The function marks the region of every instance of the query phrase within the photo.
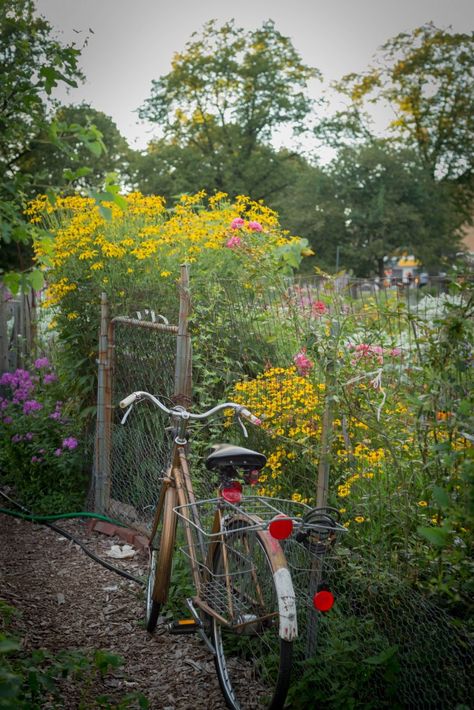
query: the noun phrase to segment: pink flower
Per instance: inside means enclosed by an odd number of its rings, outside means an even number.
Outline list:
[[[390,355],[396,357],[401,355],[401,349],[399,348],[392,348],[389,352]]]
[[[232,236],[234,237],[230,237],[228,241],[226,242],[226,246],[230,248],[233,248],[241,245],[242,242],[241,238],[237,236]]]
[[[59,448],[55,450],[54,453],[55,456],[58,457],[62,455],[62,449]]]
[[[299,374],[304,377],[309,373],[314,366],[313,362],[307,357],[306,353],[306,349],[304,346],[293,358],[296,367]]]
[[[248,228],[253,231],[262,232],[263,230],[263,228],[261,224],[257,221],[250,221],[248,224]]]
[[[48,373],[50,374],[45,374],[43,381],[44,381],[44,384],[49,384],[57,380],[57,376],[53,373]]]
[[[230,226],[231,229],[240,229],[244,226],[245,222],[243,218],[237,217],[239,218],[234,218]]]
[[[325,314],[327,310],[327,307],[325,303],[321,301],[316,301],[312,303],[312,314],[315,316],[319,317]]]

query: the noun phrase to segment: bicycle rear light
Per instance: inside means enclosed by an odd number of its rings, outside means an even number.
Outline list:
[[[229,503],[236,504],[241,502],[242,496],[242,484],[238,481],[232,481],[220,487],[220,495]]]
[[[291,519],[284,515],[278,515],[270,522],[269,527],[269,531],[272,536],[276,539],[281,540],[288,538],[291,534],[293,530],[293,523]]]
[[[332,607],[334,603],[334,595],[328,590],[321,590],[316,593],[313,598],[313,605],[315,609],[320,611],[325,612],[329,611]]]

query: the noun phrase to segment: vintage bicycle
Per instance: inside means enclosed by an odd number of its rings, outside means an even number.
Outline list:
[[[160,615],[168,599],[174,553],[177,543],[189,561],[195,592],[186,602],[192,618],[174,622],[173,628],[176,633],[197,632],[213,654],[220,685],[229,708],[283,708],[289,687],[294,643],[298,636],[297,593],[323,611],[331,607],[332,596],[322,581],[322,560],[342,528],[326,509],[319,510],[291,501],[243,494],[242,485],[256,483],[267,458],[262,453],[231,444],[215,445],[205,462],[208,475],[217,477],[217,497],[196,499],[188,456],[189,423],[207,420],[221,412],[232,412],[246,437],[247,432],[243,419],[257,426],[262,422],[245,407],[232,402],[220,404],[203,413],[193,413],[180,406],[169,408],[157,397],[147,392],[137,391],[125,398],[119,405],[127,410],[122,420],[124,424],[136,402],[147,400],[171,418],[172,447],[169,464],[164,473],[150,536],[150,554],[146,601],[146,628],[151,634],[156,631]],[[298,576],[304,567],[309,589],[294,588],[289,558]]]

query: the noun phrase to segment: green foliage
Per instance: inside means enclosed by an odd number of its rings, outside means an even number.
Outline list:
[[[8,285],[12,290],[35,288],[41,277],[29,271],[32,261],[31,243],[33,238],[48,237],[47,233],[29,222],[24,214],[28,198],[35,191],[36,169],[27,162],[33,142],[39,141],[62,154],[67,164],[67,156],[72,159],[78,144],[97,157],[105,150],[100,131],[91,124],[84,126],[51,118],[51,111],[55,103],[51,97],[53,89],[62,84],[74,87],[84,78],[78,64],[80,50],[75,44],[64,45],[54,38],[50,24],[43,18],[36,15],[33,0],[0,0],[0,253],[3,271],[16,270],[22,273],[9,278]],[[46,192],[54,202],[54,185],[48,183]]]
[[[22,370],[2,375],[0,382],[2,396],[0,400],[1,411],[0,428],[1,433],[0,456],[3,480],[13,486],[21,499],[35,512],[55,512],[81,508],[85,495],[87,478],[83,470],[83,449],[77,433],[77,422],[71,419],[68,408],[61,399],[61,391],[57,384],[57,379],[46,358],[39,358],[30,372]]]
[[[18,161],[19,169],[24,173],[31,175],[30,198],[43,193],[52,186],[61,189],[61,193],[69,194],[78,189],[101,189],[108,173],[117,172],[123,177],[128,171],[128,167],[132,152],[111,118],[105,114],[84,103],[79,105],[61,106],[54,115],[53,124],[56,129],[56,135],[63,135],[62,141],[51,142],[51,125],[32,139],[28,148]],[[93,126],[98,133],[85,136],[83,130]],[[107,145],[107,150],[103,151],[103,145]]]
[[[437,175],[449,179],[458,179],[462,176],[472,175],[474,156],[471,139],[474,128],[474,86],[473,82],[474,54],[474,37],[472,33],[455,33],[437,28],[430,22],[408,33],[402,33],[387,41],[379,53],[377,64],[361,75],[351,74],[344,78],[340,85],[356,105],[366,100],[387,102],[396,117],[389,126],[401,140],[417,150],[422,160],[433,176]]]
[[[110,710],[120,710],[133,707],[148,708],[148,702],[142,694],[132,693],[114,702],[106,696],[91,697],[91,688],[97,677],[103,678],[123,665],[123,660],[117,655],[104,650],[85,652],[78,650],[61,650],[55,653],[42,649],[35,649],[28,653],[22,650],[22,642],[7,631],[11,620],[17,614],[16,610],[0,600],[0,710],[39,710],[45,707],[62,707],[70,691],[71,683],[78,688],[79,708],[106,708]]]
[[[171,72],[153,82],[152,93],[140,110],[140,116],[161,126],[166,139],[152,144],[145,162],[140,184],[146,190],[155,188],[145,184],[144,179],[154,180],[149,171],[152,165],[160,166],[164,191],[171,185],[181,188],[183,178],[171,179],[166,164],[175,169],[175,159],[184,168],[190,179],[188,190],[196,187],[188,167],[193,164],[201,181],[200,185],[232,194],[249,194],[255,199],[266,198],[287,183],[282,171],[289,158],[284,153],[278,154],[269,147],[268,142],[276,129],[288,124],[299,132],[311,107],[306,91],[307,81],[320,75],[317,71],[304,65],[289,39],[278,32],[270,20],[257,30],[245,32],[231,21],[219,27],[212,21],[205,25],[201,35],[194,35],[183,51],[174,55]]]

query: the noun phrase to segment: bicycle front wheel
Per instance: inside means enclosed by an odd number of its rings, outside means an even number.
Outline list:
[[[212,584],[220,589],[220,596],[225,599],[227,625],[213,616],[212,623],[212,638],[216,653],[215,660],[220,685],[228,706],[233,709],[268,708],[274,710],[283,707],[289,686],[292,658],[293,641],[280,638],[280,614],[283,595],[293,590],[282,589],[269,555],[265,537],[268,533],[247,530],[238,523],[233,526],[241,528],[226,535],[226,542],[217,546],[214,556]]]

